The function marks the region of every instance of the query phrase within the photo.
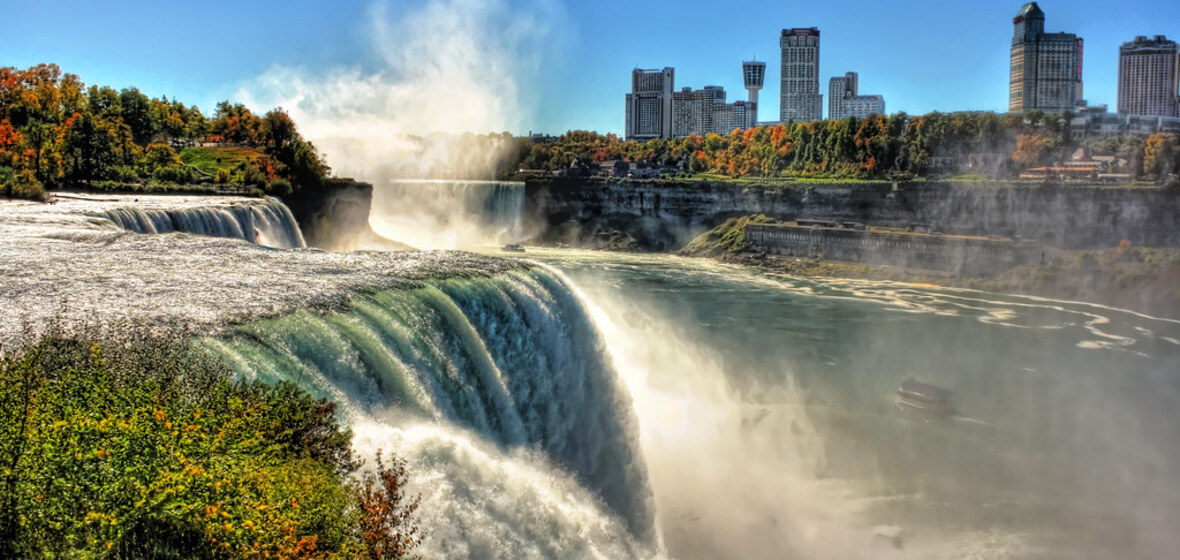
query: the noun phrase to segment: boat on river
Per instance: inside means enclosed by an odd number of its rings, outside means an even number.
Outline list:
[[[918,381],[912,378],[907,378],[901,385],[897,392],[897,399],[896,404],[900,410],[932,419],[949,417],[955,414],[956,410],[952,401],[952,391],[935,385]]]

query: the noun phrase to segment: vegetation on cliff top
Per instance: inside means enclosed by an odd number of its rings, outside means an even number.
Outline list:
[[[523,169],[558,171],[574,165],[622,160],[663,165],[677,165],[692,176],[731,179],[752,177],[902,180],[931,175],[953,175],[967,170],[972,176],[1003,179],[1017,176],[1019,169],[1067,160],[1078,147],[1090,148],[1094,153],[1113,155],[1127,164],[1108,171],[1164,181],[1168,175],[1180,173],[1180,154],[1175,136],[1160,133],[1145,139],[1136,137],[1076,139],[1071,132],[1069,115],[1048,115],[1035,111],[1025,115],[1001,115],[993,113],[932,113],[915,117],[904,113],[803,123],[791,122],[721,134],[695,135],[678,139],[657,139],[644,142],[624,141],[616,135],[574,130],[553,140],[533,142],[516,152],[523,155],[518,164]]]
[[[406,467],[400,460],[378,461],[376,472],[359,475],[349,432],[340,426],[333,403],[316,400],[292,384],[271,385],[233,379],[224,365],[180,342],[134,335],[103,344],[89,337],[55,335],[0,358],[0,558],[400,558],[419,542],[412,518],[418,502],[404,493]]]
[[[293,120],[279,108],[258,117],[243,105],[219,102],[211,119],[198,108],[164,98],[152,99],[133,87],[120,91],[104,86],[87,86],[74,74],[64,74],[57,65],[43,64],[28,69],[0,68],[0,194],[26,198],[39,198],[46,188],[85,188],[110,190],[167,191],[186,185],[185,190],[214,190],[232,187],[242,190],[256,188],[268,194],[285,195],[298,188],[320,188],[329,170],[318,150],[300,135]],[[210,143],[217,148],[200,147]]]

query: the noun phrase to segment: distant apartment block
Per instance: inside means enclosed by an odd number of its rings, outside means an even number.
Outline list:
[[[707,86],[697,91],[687,87],[673,94],[673,137],[684,137],[694,134],[705,135],[711,133],[727,135],[736,129],[744,129],[756,126],[756,114],[751,103],[740,101],[731,104],[726,102],[726,91],[718,86]]]
[[[791,121],[806,122],[818,120],[822,117],[823,96],[819,92],[819,58],[820,32],[816,27],[806,28],[783,29],[780,40],[781,60],[780,117],[781,122]]]
[[[1156,35],[1153,40],[1143,36],[1136,37],[1134,41],[1125,43],[1120,48],[1119,65],[1118,112],[1122,114],[1171,117],[1180,117],[1180,55],[1177,43],[1169,40],[1164,35]]]
[[[1074,117],[1071,122],[1071,129],[1075,137],[1100,137],[1104,138],[1128,136],[1147,136],[1159,132],[1180,135],[1180,117],[1159,116],[1101,112],[1095,111],[1086,111]]]
[[[727,135],[738,129],[744,130],[756,126],[756,113],[752,110],[753,106],[746,102],[737,101],[731,104],[723,104],[715,105],[712,114],[712,132]]]
[[[712,119],[713,107],[718,104],[725,104],[726,94],[723,88],[716,86],[707,86],[702,89],[696,90],[685,88],[673,94],[673,137],[684,137],[693,134],[705,134],[712,131]]]
[[[1039,109],[1047,113],[1062,113],[1073,110],[1083,98],[1082,80],[1083,40],[1072,33],[1045,33],[1045,14],[1034,1],[1025,4],[1013,20],[1014,32],[1011,50],[1009,112],[1021,113]]]
[[[842,119],[850,117],[863,118],[873,114],[885,114],[885,103],[882,95],[858,95],[858,74],[854,72],[848,72],[842,77],[834,77],[830,79],[828,95],[829,102],[828,119]]]
[[[627,140],[648,140],[658,138],[672,138],[674,75],[674,68],[666,67],[661,70],[657,69],[633,69],[631,93],[626,95],[625,136]]]

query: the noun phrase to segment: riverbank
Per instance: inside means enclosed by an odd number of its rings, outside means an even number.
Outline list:
[[[557,178],[526,181],[525,218],[540,226],[539,242],[576,244],[620,233],[634,237],[638,250],[665,251],[684,246],[699,233],[722,224],[729,218],[761,214],[777,220],[818,219],[855,222],[868,226],[900,227],[923,226],[948,234],[971,236],[1017,236],[1063,249],[1076,250],[1110,248],[1127,239],[1136,246],[1180,246],[1180,190],[1159,188],[1113,188],[1107,186],[1017,182],[948,182],[930,181],[887,183],[858,182],[802,183],[792,185],[742,184],[715,182],[639,181]]]
[[[680,255],[714,259],[721,262],[757,267],[793,276],[860,279],[925,284],[1093,303],[1128,309],[1159,317],[1180,318],[1180,249],[1135,247],[1127,243],[1115,248],[1077,251],[1051,250],[1042,263],[1018,266],[991,274],[959,274],[952,272],[809,258],[770,255],[752,250],[745,237],[745,227],[771,222],[764,216],[735,219],[699,236],[681,251]]]

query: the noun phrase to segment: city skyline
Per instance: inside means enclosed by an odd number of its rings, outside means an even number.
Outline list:
[[[744,89],[737,63],[754,58],[768,63],[760,118],[772,121],[779,93],[778,40],[781,29],[815,26],[823,31],[820,83],[851,70],[889,101],[888,111],[916,114],[960,110],[1006,111],[1011,21],[1023,2],[997,2],[968,6],[922,1],[899,3],[881,11],[879,5],[861,1],[789,6],[755,0],[750,6],[759,16],[730,23],[699,16],[683,2],[622,3],[610,0],[591,5],[553,0],[445,0],[387,3],[346,0],[329,7],[311,1],[247,5],[213,2],[198,11],[134,0],[114,6],[62,1],[14,5],[0,27],[10,45],[0,52],[0,65],[22,67],[53,61],[90,84],[137,88],[154,97],[166,94],[211,112],[216,101],[230,99],[256,105],[302,103],[328,117],[350,111],[324,111],[321,98],[266,90],[273,83],[290,83],[278,69],[296,72],[314,86],[314,77],[352,72],[362,77],[383,71],[392,57],[373,37],[383,30],[434,12],[476,13],[453,26],[479,44],[491,43],[509,64],[502,68],[511,79],[503,94],[511,103],[503,116],[473,121],[468,128],[476,132],[500,131],[561,133],[572,128],[624,133],[618,99],[627,88],[631,68],[676,67],[678,84],[718,85],[733,93]],[[1071,32],[1085,39],[1085,98],[1092,104],[1117,105],[1118,48],[1138,35],[1180,37],[1180,6],[1160,0],[1116,6],[1088,0],[1079,2],[1041,1],[1053,31]],[[402,131],[426,134],[435,123],[424,119]],[[380,76],[396,86],[404,68],[396,67]],[[260,31],[273,28],[284,30],[274,35]],[[457,131],[461,123],[438,129]]]

